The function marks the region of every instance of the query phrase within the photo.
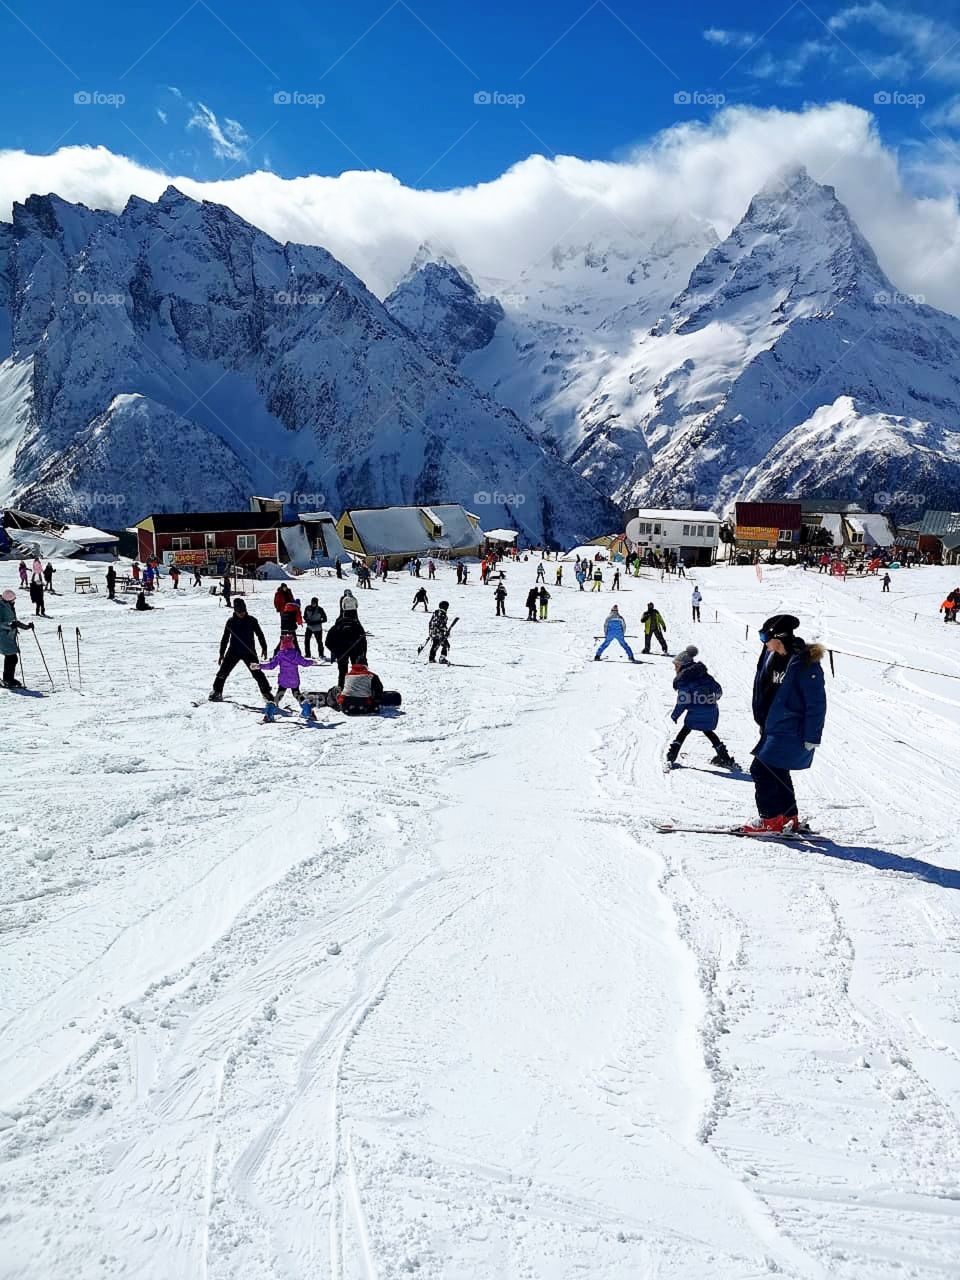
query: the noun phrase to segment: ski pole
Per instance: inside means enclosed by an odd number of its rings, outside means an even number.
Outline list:
[[[78,687],[80,692],[82,693],[82,678],[80,652],[81,633],[79,628],[76,628],[76,642],[77,656],[78,678]]]
[[[35,629],[34,628],[33,634],[49,681],[51,685],[51,690],[56,689],[47,663]]]
[[[28,687],[24,664],[22,654],[22,650],[20,646],[18,638],[15,633],[15,640],[18,656],[22,681],[24,687]]]
[[[66,652],[64,636],[62,630],[62,625],[58,625],[58,630],[57,634],[60,639],[63,653],[67,678],[68,682],[68,686],[72,689],[72,684]]]

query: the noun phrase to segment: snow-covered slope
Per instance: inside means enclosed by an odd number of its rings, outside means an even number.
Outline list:
[[[837,654],[822,745],[796,791],[823,839],[796,845],[655,832],[656,819],[734,822],[753,812],[750,778],[710,769],[707,740],[693,733],[675,773],[660,772],[675,698],[670,660],[589,659],[612,598],[551,585],[550,623],[521,622],[536,562],[507,566],[507,619],[496,619],[489,593],[441,566],[435,588],[459,616],[450,668],[414,656],[425,629],[405,573],[358,595],[374,669],[405,697],[399,715],[350,719],[325,711],[314,728],[261,724],[258,709],[205,702],[226,611],[203,590],[162,588],[149,614],[108,601],[101,566],[62,561],[38,631],[58,689],[47,699],[2,693],[5,805],[0,812],[4,862],[0,923],[0,1273],[4,1280],[867,1280],[954,1280],[960,1271],[960,877],[955,801],[960,788],[960,650],[936,609],[956,570],[894,571],[892,589],[779,567],[702,570],[703,624],[691,635],[688,581],[629,580],[617,598],[631,634],[652,595],[678,645],[694,638],[724,689],[719,732],[741,762],[757,738],[750,707],[757,624],[786,605]],[[320,576],[300,583],[332,614],[344,583]],[[269,591],[247,597],[273,645],[277,626]],[[255,684],[238,668],[225,693],[253,707]],[[30,634],[23,652],[30,683],[49,689]],[[100,595],[74,595],[74,572],[99,578]],[[304,670],[305,688],[329,686],[331,667]],[[82,631],[83,692],[78,692],[73,629]],[[16,586],[16,564],[0,562],[0,589]],[[71,690],[55,631],[68,635]]]
[[[118,217],[38,195],[18,206],[0,244],[0,307],[10,334],[0,369],[0,450],[9,467],[2,479],[3,493],[40,510],[58,510],[71,492],[105,499],[65,513],[98,524],[130,523],[151,509],[239,502],[247,493],[306,492],[315,506],[372,505],[404,501],[459,501],[497,523],[519,526],[534,538],[567,538],[606,527],[614,518],[612,506],[541,445],[515,415],[486,397],[399,324],[350,272],[322,249],[277,243],[223,207],[194,201],[170,187],[155,204],[134,197]]]

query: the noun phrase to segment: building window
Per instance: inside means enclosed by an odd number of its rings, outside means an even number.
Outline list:
[[[660,523],[655,523],[653,528],[653,532],[655,536],[661,536],[661,527]]]
[[[351,525],[348,524],[343,527],[343,536],[345,540],[353,540],[354,536],[354,532]]]
[[[171,549],[175,551],[183,551],[190,550],[191,546],[191,540],[189,536],[173,536],[171,539]]]
[[[706,536],[712,539],[715,535],[715,527],[712,525],[708,525],[706,528]]]
[[[690,524],[683,524],[682,531],[682,536],[686,537],[690,536]]]
[[[240,551],[251,551],[256,550],[257,544],[256,534],[237,534],[237,549]]]
[[[794,539],[793,531],[788,529],[787,530],[781,529],[778,534],[778,540],[781,542],[792,542]]]
[[[864,535],[862,531],[858,532],[854,531],[851,536],[851,542],[854,544],[861,544],[864,540]]]
[[[216,547],[216,534],[211,532],[206,532],[204,535],[204,544],[207,549],[212,549]]]
[[[700,538],[704,537],[704,526],[701,524],[696,526],[696,536]]]

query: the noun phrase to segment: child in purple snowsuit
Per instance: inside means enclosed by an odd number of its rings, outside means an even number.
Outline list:
[[[279,705],[285,692],[290,691],[298,697],[300,689],[299,667],[319,665],[317,661],[303,657],[296,649],[295,638],[292,634],[282,634],[280,642],[280,647],[272,659],[251,666],[251,670],[268,670],[279,667],[277,695],[274,701]]]

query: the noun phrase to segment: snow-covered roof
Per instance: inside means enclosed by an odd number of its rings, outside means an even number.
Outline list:
[[[482,539],[480,532],[471,522],[463,508],[455,504],[443,504],[430,507],[394,507],[348,510],[345,514],[367,554],[429,553],[435,551],[477,547]],[[438,523],[443,530],[438,538],[431,538],[424,520]]]
[[[81,546],[93,543],[114,543],[118,542],[117,536],[89,526],[73,525],[66,525],[61,536],[66,540],[77,544]]]
[[[835,545],[841,545],[844,539],[843,526],[843,519],[840,514],[832,513],[821,513],[819,527],[829,532]]]
[[[694,521],[700,523],[710,522],[720,524],[720,518],[712,512],[680,509],[642,509],[637,511],[634,518],[645,521],[651,521],[678,520],[688,522]]]
[[[887,516],[859,513],[855,516],[849,515],[845,517],[848,524],[854,531],[863,534],[864,545],[885,546],[892,545],[895,535]]]
[[[516,540],[519,536],[518,531],[505,529],[495,529],[483,533],[484,537],[492,541],[505,542],[511,542]]]
[[[336,559],[347,563],[349,555],[342,543],[333,518],[329,512],[300,513],[297,524],[281,527],[280,535],[284,548],[291,564],[298,569],[314,567],[332,566]],[[317,546],[311,546],[311,539]]]

